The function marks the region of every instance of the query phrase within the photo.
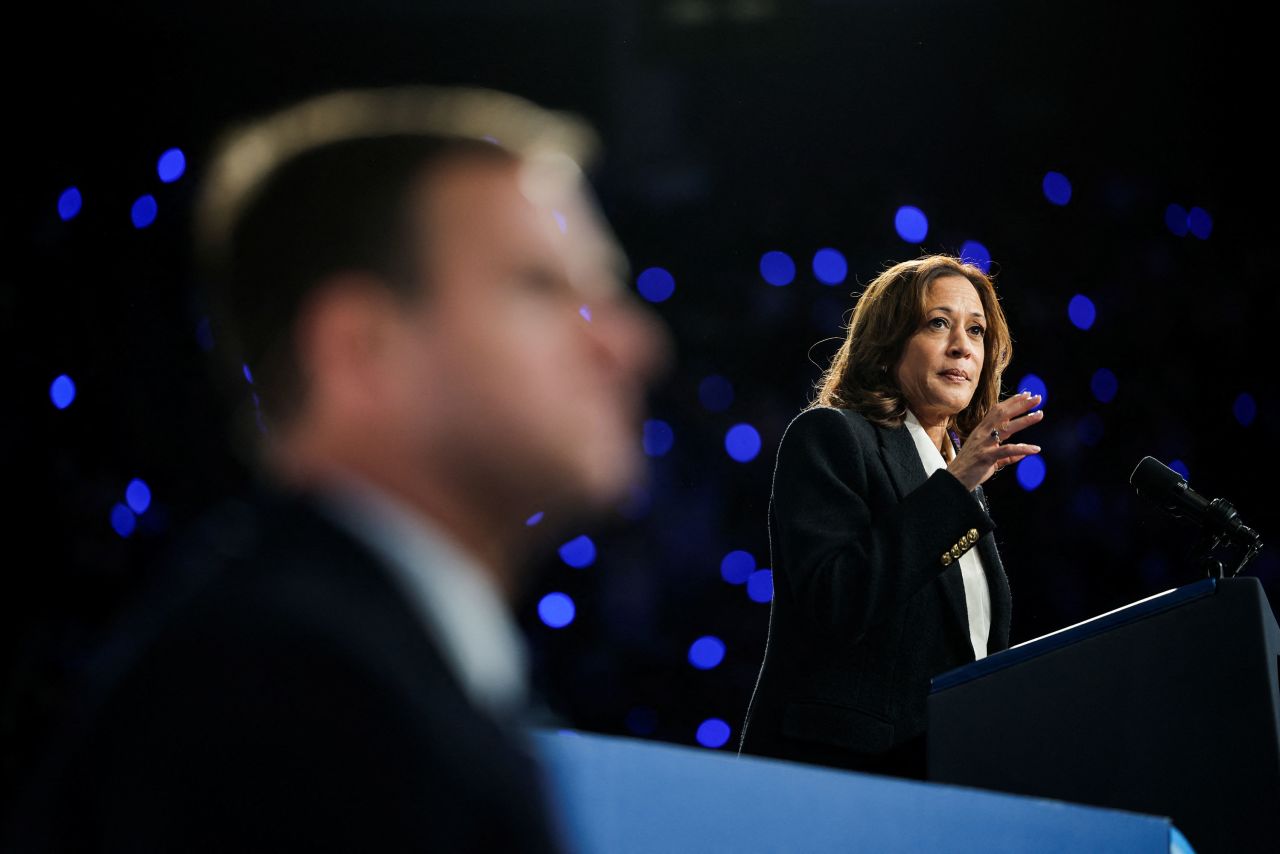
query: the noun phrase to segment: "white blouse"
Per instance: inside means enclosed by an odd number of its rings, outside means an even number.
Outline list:
[[[986,657],[991,619],[991,604],[989,588],[984,566],[977,548],[971,548],[962,555],[959,561],[965,595],[970,637],[976,660]],[[927,477],[931,476],[936,470],[947,467],[947,460],[925,431],[914,414],[908,409],[906,413],[905,422],[914,441]],[[949,438],[946,444],[949,458],[954,456]]]

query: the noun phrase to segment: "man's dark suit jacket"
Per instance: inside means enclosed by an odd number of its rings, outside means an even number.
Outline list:
[[[743,731],[741,751],[867,771],[923,777],[927,693],[931,677],[974,660],[959,560],[943,556],[973,535],[986,570],[992,605],[989,653],[1008,647],[1010,615],[1009,588],[991,532],[993,527],[980,489],[973,495],[950,473],[941,469],[927,478],[909,428],[883,429],[851,410],[822,407],[804,411],[789,424],[778,450],[769,515],[774,592],[765,657]]]
[[[229,512],[177,564],[164,602],[151,602],[144,629],[135,628],[122,666],[80,727],[26,820],[19,848],[90,851],[196,851],[289,850],[478,852],[555,850],[534,766],[506,729],[470,703],[430,637],[383,567],[365,547],[329,521],[308,498],[270,495]]]

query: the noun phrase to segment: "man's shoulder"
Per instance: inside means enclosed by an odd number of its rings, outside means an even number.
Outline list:
[[[346,586],[367,584],[374,556],[325,516],[312,499],[300,494],[258,490],[224,502],[208,510],[177,542],[158,566],[153,592],[173,605],[233,594],[242,597],[263,594],[279,585],[308,584],[318,591],[334,585]]]
[[[377,657],[393,646],[405,650],[421,644],[421,632],[397,587],[372,553],[325,516],[317,504],[307,496],[258,491],[224,503],[208,511],[178,542],[156,569],[151,583],[119,625],[114,641],[120,655],[135,662],[188,654],[205,648],[207,638],[220,638],[216,654],[225,657],[253,649],[255,644],[299,646],[307,644],[357,658]]]
[[[256,568],[244,580],[261,580],[284,576],[296,571],[355,578],[364,577],[363,567],[376,562],[374,555],[365,545],[334,520],[321,499],[310,493],[259,488],[210,509],[187,533],[170,552],[168,562],[176,567],[184,566],[196,571],[204,567],[224,573],[252,563]]]

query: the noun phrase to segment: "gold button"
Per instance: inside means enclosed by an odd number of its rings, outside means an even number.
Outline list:
[[[945,567],[951,564],[953,559],[950,553],[944,553],[941,558],[942,565]]]
[[[975,543],[977,538],[974,536],[972,531],[966,535],[965,540],[966,544],[971,546]]]
[[[950,552],[950,556],[954,559],[959,559],[963,551],[958,544],[951,548]]]
[[[967,536],[973,541],[976,541],[979,535],[975,528],[971,528],[968,532]]]

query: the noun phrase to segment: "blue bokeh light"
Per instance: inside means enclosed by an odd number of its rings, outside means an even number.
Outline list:
[[[688,659],[690,664],[697,669],[706,670],[716,667],[723,661],[725,654],[725,644],[720,639],[713,636],[703,636],[693,642],[688,651]]]
[[[699,744],[705,747],[715,749],[723,747],[729,740],[732,731],[726,722],[717,718],[712,718],[704,721],[698,727],[696,737]]]
[[[557,629],[562,628],[572,623],[576,615],[576,607],[571,597],[561,592],[551,592],[542,597],[537,606],[539,618],[547,626]]]
[[[57,208],[60,218],[64,221],[69,221],[80,213],[83,201],[81,191],[76,187],[72,186],[63,191],[58,198]]]
[[[134,513],[140,515],[146,512],[150,505],[152,497],[150,488],[143,480],[135,478],[127,485],[125,492],[126,503]]]
[[[787,253],[775,250],[764,253],[759,262],[759,270],[761,275],[768,284],[775,286],[787,286],[794,280],[796,273],[796,266],[793,260]]]
[[[540,523],[544,517],[544,511],[538,511],[526,519],[525,524],[530,527],[534,526]]]
[[[643,298],[654,303],[660,303],[670,298],[675,290],[675,283],[674,278],[670,272],[660,267],[650,267],[641,272],[637,279],[637,289]]]
[[[1110,369],[1100,368],[1092,375],[1090,386],[1095,399],[1103,403],[1109,403],[1113,401],[1118,391],[1118,380],[1116,376]]]
[[[754,556],[744,550],[734,550],[725,555],[721,562],[720,569],[722,578],[728,583],[737,585],[746,583],[757,567]]]
[[[59,410],[66,409],[74,400],[76,396],[76,387],[74,382],[68,375],[64,374],[54,379],[50,386],[49,392],[52,403]]]
[[[250,385],[254,384],[254,380],[252,372],[247,363],[242,363],[242,374],[244,378]]]
[[[899,207],[895,214],[895,228],[900,238],[908,243],[920,243],[924,241],[928,232],[928,221],[926,216],[920,208],[910,205]]]
[[[838,285],[844,282],[848,273],[848,264],[843,254],[834,248],[822,248],[815,253],[812,263],[812,268],[815,276],[821,283],[831,286]]]
[[[592,314],[590,308],[586,303],[579,307],[578,313],[588,322],[591,322],[592,318]]]
[[[985,273],[990,273],[991,257],[990,252],[981,242],[969,240],[961,244],[960,257],[962,261],[978,267]]]
[[[1233,404],[1233,413],[1237,421],[1243,426],[1249,426],[1255,418],[1257,413],[1257,406],[1253,397],[1247,393],[1241,393],[1235,400]]]
[[[136,199],[131,208],[131,219],[135,228],[142,229],[149,227],[157,218],[158,206],[154,197],[148,193]]]
[[[747,581],[747,595],[753,601],[760,603],[767,603],[771,601],[773,596],[773,576],[770,569],[760,569],[751,573]]]
[[[1202,240],[1208,239],[1213,227],[1212,219],[1208,212],[1199,207],[1192,207],[1187,215],[1187,227],[1194,236]]]
[[[1032,455],[1026,457],[1018,463],[1016,473],[1018,482],[1025,491],[1034,491],[1043,483],[1046,473],[1046,467],[1042,458],[1038,455]]]
[[[625,718],[626,727],[633,735],[646,736],[654,734],[657,730],[658,718],[656,711],[648,707],[636,707],[629,710]]]
[[[113,529],[121,538],[127,538],[132,535],[136,527],[136,518],[132,510],[124,504],[118,503],[111,509],[110,522]]]
[[[560,558],[569,566],[575,568],[586,568],[596,560],[597,552],[594,542],[587,535],[581,535],[561,545],[558,550]]]
[[[1165,211],[1165,224],[1173,234],[1181,237],[1186,235],[1188,231],[1188,214],[1185,208],[1177,204],[1169,204]]]
[[[1180,459],[1173,459],[1168,465],[1169,468],[1175,471],[1185,479],[1189,480],[1190,478],[1189,470],[1186,464]]]
[[[1090,298],[1082,294],[1076,294],[1071,298],[1068,308],[1068,315],[1072,324],[1082,330],[1089,330],[1093,325],[1096,319],[1096,307]]]
[[[709,375],[703,379],[699,385],[698,393],[700,402],[705,409],[712,412],[721,412],[726,410],[731,406],[734,399],[734,392],[732,384],[728,379],[719,375]]]
[[[1076,434],[1079,441],[1089,447],[1096,447],[1101,441],[1105,432],[1101,417],[1094,413],[1089,413],[1080,419],[1076,426]]]
[[[1044,176],[1042,182],[1042,190],[1046,198],[1055,205],[1064,206],[1069,203],[1072,195],[1072,186],[1070,181],[1064,174],[1054,171],[1049,171]]]
[[[1028,391],[1033,395],[1037,394],[1041,395],[1041,399],[1038,404],[1029,411],[1033,411],[1042,407],[1048,401],[1047,388],[1044,382],[1038,375],[1032,374],[1027,374],[1020,379],[1016,386],[1019,392],[1024,391]]]
[[[644,452],[650,457],[660,457],[666,455],[671,449],[674,443],[674,431],[668,423],[659,419],[652,419],[644,421],[643,428],[642,441]]]
[[[724,442],[726,451],[732,459],[743,463],[751,461],[759,454],[762,444],[761,438],[757,430],[749,424],[741,423],[733,426],[727,431]]]
[[[159,179],[164,183],[172,183],[178,180],[185,173],[186,161],[184,153],[178,148],[171,148],[163,153],[159,158],[157,164],[157,171]]]

